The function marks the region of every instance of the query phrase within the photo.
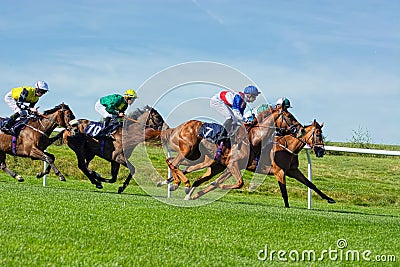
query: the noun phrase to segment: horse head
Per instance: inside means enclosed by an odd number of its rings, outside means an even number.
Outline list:
[[[71,120],[75,119],[75,117],[69,106],[63,103],[58,105],[51,109],[44,111],[43,115],[49,119],[54,121],[56,122],[58,126],[67,128]]]
[[[164,119],[162,117],[157,110],[149,106],[147,106],[146,105],[145,110],[149,112],[149,114],[145,124],[146,124],[147,127],[150,127],[157,130],[162,130],[165,123]]]
[[[147,105],[142,109],[137,109],[129,115],[129,120],[141,123],[146,127],[144,128],[150,128],[156,130],[160,130],[162,129],[164,124],[165,124],[164,120],[157,110]]]
[[[257,117],[257,121],[261,124],[274,123],[269,127],[275,127],[277,135],[285,135],[289,134],[299,138],[304,134],[304,128],[290,112],[286,110],[281,107],[275,107],[270,106],[269,108],[264,110],[260,113],[259,113]]]
[[[324,142],[322,132],[322,128],[324,124],[324,123],[319,124],[315,119],[312,124],[304,127],[306,132],[303,137],[302,139],[306,142],[315,153],[317,157],[323,157],[325,153]]]

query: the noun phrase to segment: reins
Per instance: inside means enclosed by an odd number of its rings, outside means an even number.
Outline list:
[[[35,112],[35,115],[38,117],[32,117],[38,119],[38,123],[44,128],[44,127],[39,117],[41,117],[48,120],[52,123],[59,125],[57,121],[58,120],[50,119],[49,116],[43,114],[39,112]],[[33,130],[42,134],[48,138],[50,138],[50,136],[41,130],[30,125],[26,123],[24,123],[25,126]],[[64,108],[62,108],[61,111],[64,111]],[[49,128],[51,128],[50,126]]]
[[[159,129],[162,128],[162,125],[160,126],[155,125],[157,124],[154,120],[154,116],[151,115],[151,113],[150,111],[148,116],[151,121],[152,121],[153,125],[147,124],[148,123],[143,123],[135,119],[127,117],[124,116],[124,118],[128,120],[133,122],[138,123],[146,127],[149,127],[157,130],[161,130]],[[146,121],[148,121],[147,119]]]

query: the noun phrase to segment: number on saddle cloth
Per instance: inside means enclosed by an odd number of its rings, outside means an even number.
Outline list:
[[[103,128],[103,122],[91,121],[87,127],[86,127],[84,131],[85,134],[92,137],[96,137],[98,134]]]
[[[204,123],[199,130],[198,134],[203,138],[213,143],[218,144],[220,143],[220,141],[228,139],[228,134],[226,130],[222,125],[215,123]]]
[[[93,137],[97,137],[100,132],[107,128],[110,128],[106,130],[108,133],[112,133],[114,131],[121,125],[119,124],[110,125],[105,128],[104,129],[104,124],[103,122],[91,121],[87,127],[85,128],[84,133],[89,136]]]

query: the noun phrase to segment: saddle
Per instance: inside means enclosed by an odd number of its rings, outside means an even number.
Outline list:
[[[204,123],[199,130],[198,135],[204,139],[205,139],[215,144],[219,144],[222,142],[220,141],[228,140],[229,138],[228,133],[225,128],[221,125],[216,123]]]
[[[217,151],[215,156],[215,160],[219,160],[221,156],[223,147],[226,146],[224,147],[230,148],[231,145],[229,135],[227,131],[222,125],[215,123],[204,123],[199,130],[198,135],[204,139],[208,141],[218,145]]]
[[[7,117],[7,118],[2,119],[0,122],[0,129],[3,133],[8,134],[14,136],[18,136],[23,127],[27,124],[30,118],[31,117],[26,117],[20,118],[22,117],[17,118],[12,125],[7,125],[8,123],[11,119]]]

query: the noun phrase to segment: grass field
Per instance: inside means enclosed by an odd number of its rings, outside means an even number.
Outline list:
[[[313,194],[313,210],[307,210],[307,189],[296,181],[288,179],[290,209],[285,209],[274,177],[267,177],[261,186],[254,192],[248,192],[247,188],[251,175],[245,172],[246,187],[241,190],[229,193],[222,198],[207,205],[188,208],[169,205],[148,195],[133,182],[122,195],[116,194],[121,179],[115,184],[105,184],[102,190],[95,189],[77,170],[76,161],[70,150],[64,146],[53,146],[48,150],[57,156],[56,164],[67,178],[67,182],[60,182],[54,174],[48,176],[46,188],[42,186],[42,181],[34,177],[35,173],[43,167],[42,163],[18,158],[9,158],[7,164],[27,179],[21,184],[4,174],[0,174],[0,205],[1,209],[0,234],[0,266],[266,266],[279,266],[286,262],[293,266],[339,266],[398,266],[400,259],[400,198],[398,191],[400,183],[399,158],[346,155],[327,155],[320,160],[312,156],[314,182],[324,192],[336,200],[337,204],[328,204]],[[162,175],[166,175],[165,163],[156,148],[150,148],[151,158],[155,167]],[[97,158],[91,167],[106,175],[110,166],[107,162]],[[146,169],[141,169],[141,158],[135,162],[137,178],[148,175]],[[182,194],[181,189],[172,196],[178,204]],[[302,169],[306,170],[306,156],[301,154]],[[167,189],[163,189],[158,198],[165,198]],[[127,174],[127,170],[121,170],[121,178]]]

